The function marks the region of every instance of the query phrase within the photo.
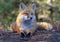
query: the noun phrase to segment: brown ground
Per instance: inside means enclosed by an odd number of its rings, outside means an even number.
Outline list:
[[[60,28],[59,30],[60,26],[58,29],[54,27],[53,30],[49,31],[45,30],[40,30],[36,29],[38,30],[33,34],[35,35],[32,35],[31,39],[27,39],[25,38],[26,39],[22,39],[19,37],[21,36],[15,33],[9,32],[0,31],[0,42],[60,42]]]

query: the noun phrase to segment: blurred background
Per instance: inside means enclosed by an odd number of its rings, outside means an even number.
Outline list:
[[[60,0],[0,0],[0,29],[3,28],[7,29],[8,31],[10,28],[10,24],[16,21],[16,18],[19,12],[19,5],[21,2],[28,6],[28,5],[32,5],[30,4],[35,3],[37,7],[36,10],[36,18],[37,22],[44,21],[51,23],[56,22],[60,24]]]

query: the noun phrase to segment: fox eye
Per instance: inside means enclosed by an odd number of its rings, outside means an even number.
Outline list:
[[[30,14],[33,15],[33,13]]]

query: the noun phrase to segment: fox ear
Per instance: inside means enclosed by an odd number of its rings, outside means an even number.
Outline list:
[[[32,10],[34,10],[34,12],[36,8],[36,4],[33,3],[32,6]]]
[[[27,7],[22,3],[20,3],[19,7],[22,11],[23,10]]]

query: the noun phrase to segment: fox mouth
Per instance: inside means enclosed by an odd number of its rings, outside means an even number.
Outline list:
[[[32,21],[30,20],[26,20],[23,22],[29,23]]]
[[[26,20],[23,22],[30,23],[32,20],[32,18],[30,18]]]

